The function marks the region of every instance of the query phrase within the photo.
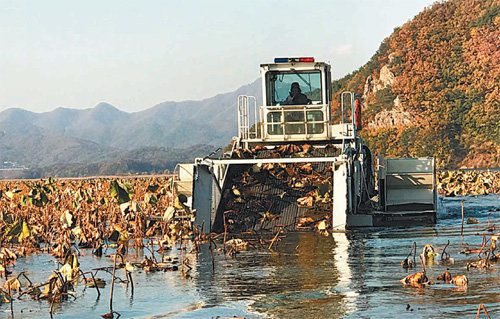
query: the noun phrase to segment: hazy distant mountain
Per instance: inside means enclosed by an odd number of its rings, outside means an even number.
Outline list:
[[[226,146],[237,131],[237,96],[241,94],[255,95],[260,99],[261,93],[259,80],[230,92],[199,101],[165,102],[140,112],[130,113],[122,111],[107,103],[99,103],[96,107],[82,110],[65,108],[58,108],[50,112],[36,113],[16,108],[8,109],[0,113],[0,165],[4,162],[15,163],[19,166],[39,169],[43,176],[45,171],[55,175],[59,170],[64,175],[98,174],[100,173],[113,174],[113,167],[102,170],[102,163],[116,163],[119,159],[128,165],[115,165],[117,170],[123,173],[128,169],[138,172],[142,169],[146,172],[172,169],[175,161],[185,161],[197,156],[202,156],[210,152],[218,146]],[[130,169],[134,164],[137,169]]]
[[[211,98],[199,101],[165,102],[140,112],[130,113],[124,112],[107,103],[101,103],[93,108],[81,110],[64,108],[59,108],[50,112],[36,113],[20,109],[10,109],[0,112],[0,131],[4,131],[7,135],[14,134],[38,134],[70,137],[94,142],[106,146],[124,149],[131,149],[148,146],[169,147],[186,147],[198,144],[224,145],[229,143],[231,137],[236,134],[237,118],[236,100],[238,95],[245,94],[260,96],[260,82],[256,81],[233,92],[217,95]]]

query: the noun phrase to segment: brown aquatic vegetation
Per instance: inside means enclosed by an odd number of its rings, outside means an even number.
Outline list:
[[[441,275],[437,277],[437,280],[442,281],[445,283],[450,283],[457,286],[467,286],[468,282],[466,275],[456,275],[452,277],[449,271],[449,269],[446,269]]]
[[[432,284],[426,274],[425,264],[421,254],[420,256],[421,265],[422,267],[422,271],[417,273],[411,274],[400,280],[400,282],[407,286],[415,287],[418,288],[422,288],[426,286],[424,285]]]
[[[415,263],[416,247],[416,242],[414,242],[411,247],[410,251],[407,257],[402,261],[401,262],[401,267],[409,269],[415,267]],[[413,259],[410,258],[413,253]]]
[[[455,275],[457,276],[453,276],[451,280],[451,283],[458,286],[465,286],[468,284],[468,280],[466,276],[467,275]]]
[[[141,268],[148,272],[177,270],[179,266],[174,266],[175,261],[164,258],[164,252],[184,238],[194,235],[196,230],[191,223],[192,214],[184,204],[180,196],[176,198],[171,177],[119,179],[103,178],[72,180],[55,180],[51,178],[45,180],[5,181],[0,184],[0,275],[6,278],[0,298],[2,302],[9,302],[16,293],[18,298],[27,295],[36,300],[45,299],[50,302],[50,313],[52,317],[53,303],[58,303],[71,297],[76,299],[75,287],[80,283],[89,288],[95,288],[99,296],[99,288],[106,284],[105,280],[97,277],[98,272],[105,272],[112,275],[111,281],[116,280],[130,284],[133,293],[132,271],[137,268]],[[26,274],[22,273],[13,276],[9,276],[19,256],[25,256],[34,253],[48,253],[61,260],[62,264],[44,283],[32,283]],[[119,256],[119,262],[110,267],[106,267],[83,272],[78,262],[79,248],[92,249],[93,255],[102,256],[104,247],[116,247],[117,252],[112,255],[115,261]],[[147,249],[152,253],[140,263],[130,264],[123,259],[129,249],[129,242],[137,249]],[[126,280],[114,276],[114,269],[125,269]],[[183,259],[182,264],[183,272],[189,272],[189,264]],[[110,314],[118,314],[111,309]],[[158,254],[161,260],[155,259]]]
[[[453,264],[454,262],[454,260],[446,250],[449,245],[450,245],[450,241],[448,240],[447,244],[446,244],[441,253],[441,260],[440,258],[441,263],[446,265]]]
[[[50,253],[59,258],[64,258],[75,244],[82,248],[91,248],[98,249],[107,240],[119,243],[143,237],[149,230],[152,234],[158,228],[158,224],[152,221],[151,217],[161,214],[170,206],[175,205],[171,188],[172,180],[168,178],[127,179],[117,180],[100,178],[84,180],[57,180],[51,179],[36,181],[9,181],[0,183],[0,241],[3,247],[12,246],[19,254],[20,250],[25,254],[42,250]],[[9,253],[3,249],[0,254]],[[117,233],[119,238],[113,238]]]
[[[434,247],[430,244],[426,244],[423,248],[422,251],[421,255],[420,255],[425,264],[431,265],[434,264],[435,251]]]
[[[422,288],[424,285],[429,283],[429,280],[425,273],[426,272],[419,272],[412,274],[405,277],[406,278],[401,279],[401,282],[406,285],[414,287]]]
[[[500,235],[496,234],[489,237],[487,235],[483,235],[483,238],[481,246],[479,249],[471,249],[467,247],[464,248],[463,253],[467,254],[474,253],[478,253],[478,260],[472,261],[467,263],[467,270],[470,270],[472,268],[485,269],[489,269],[491,266],[491,262],[496,262],[499,260],[499,256],[494,253],[497,248],[497,241]],[[484,258],[480,256],[485,256]]]
[[[331,165],[306,163],[268,163],[249,166],[233,173],[229,177],[233,185],[232,189],[223,195],[222,205],[227,219],[225,229],[231,233],[253,230],[257,231],[264,230],[274,232],[273,227],[279,224],[286,224],[285,229],[289,230],[295,228],[317,230],[323,234],[330,225],[330,220],[323,217],[330,214],[333,194],[332,187],[332,177],[333,171]],[[331,145],[324,148],[315,148],[310,145],[301,145],[287,144],[274,147],[267,147],[259,145],[251,149],[235,150],[232,155],[233,158],[279,158],[321,156],[335,156],[340,152]],[[292,211],[301,211],[294,220],[283,216],[284,207],[288,207]]]
[[[450,269],[446,269],[441,275],[437,277],[437,281],[438,280],[442,281],[446,283],[450,283],[452,278],[450,273],[449,270]]]
[[[437,175],[438,182],[437,184],[438,192],[447,197],[472,195],[474,196],[500,193],[500,172],[487,170],[488,171],[478,171],[472,170],[468,171],[459,170],[455,171],[440,171]]]
[[[472,268],[474,268],[487,269],[491,267],[491,264],[488,257],[484,258],[482,258],[476,261],[468,262],[466,268],[467,266],[467,270],[469,270]]]
[[[400,282],[407,286],[419,288],[423,288],[428,285],[433,285],[437,283],[431,281],[426,272],[425,266],[426,262],[426,258],[434,257],[434,249],[430,244],[426,244],[423,248],[423,252],[419,255],[423,271],[411,274],[400,280]],[[454,286],[458,286],[450,291],[463,291],[467,290],[468,280],[467,276],[463,274],[452,276],[448,268],[436,278],[439,282],[456,285]],[[416,251],[416,243],[413,244],[407,258],[401,262],[402,268],[410,268],[408,264],[413,261],[410,258],[411,254]],[[451,259],[445,249],[449,246],[450,242],[448,242],[442,251],[441,258],[442,260],[447,259]],[[469,263],[467,266],[467,270],[469,270]]]
[[[479,303],[478,309],[476,315],[476,319],[479,319],[480,312],[483,311],[484,311],[485,314],[488,319],[492,319],[491,318],[485,306],[481,303],[480,305]]]

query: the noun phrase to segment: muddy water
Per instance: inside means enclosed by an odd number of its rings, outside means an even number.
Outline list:
[[[477,257],[459,254],[463,243],[469,246],[480,245],[485,226],[490,222],[500,226],[500,198],[497,194],[478,198],[464,197],[466,217],[477,217],[481,224],[465,226],[463,241],[460,235],[460,198],[447,198],[440,201],[438,224],[434,227],[418,227],[391,229],[370,229],[325,237],[312,233],[289,234],[279,245],[276,252],[262,251],[242,252],[234,259],[216,255],[214,273],[208,248],[203,246],[200,255],[190,257],[194,268],[189,279],[183,279],[179,272],[172,272],[148,274],[138,271],[134,272],[135,291],[133,297],[130,288],[120,283],[116,284],[113,308],[122,314],[122,318],[210,318],[240,316],[251,318],[273,317],[278,318],[395,318],[399,317],[418,318],[474,318],[479,302],[485,304],[492,318],[500,317],[500,264],[494,264],[491,269],[466,271],[465,262]],[[425,243],[441,249],[449,239],[451,243],[447,250],[456,261],[450,266],[439,265],[439,255],[435,264],[427,266],[427,273],[433,279],[448,267],[452,275],[466,274],[470,280],[467,289],[458,289],[451,285],[443,284],[421,289],[403,287],[398,281],[409,273],[400,267],[400,263],[407,255],[412,242],[416,242],[420,250]],[[54,318],[96,318],[109,311],[109,275],[101,272],[98,276],[108,280],[108,285],[101,290],[101,298],[97,299],[95,290],[77,287],[77,299],[66,301],[56,307]],[[14,272],[24,271],[37,282],[44,281],[56,267],[53,258],[47,255],[37,255],[19,259]],[[15,318],[48,318],[49,306],[46,301],[15,300],[14,304]],[[82,251],[81,268],[85,270],[110,265],[109,259],[92,257],[89,252]],[[5,305],[1,305],[1,316],[9,317],[10,309]],[[171,256],[179,256],[181,251],[173,251]],[[135,256],[139,261],[143,256]],[[119,271],[118,276],[125,277]]]

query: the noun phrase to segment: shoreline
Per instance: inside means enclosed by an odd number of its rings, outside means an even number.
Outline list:
[[[463,196],[474,196],[492,194],[500,194],[500,168],[486,168],[484,169],[445,169],[436,171],[436,183],[438,194],[448,197]],[[144,175],[114,175],[92,176],[64,177],[60,177],[52,178],[55,180],[84,180],[107,179],[136,179],[149,178],[171,178],[177,176],[174,174],[148,174]],[[25,178],[0,179],[0,184],[4,183],[43,180],[45,180],[51,177],[33,179]]]

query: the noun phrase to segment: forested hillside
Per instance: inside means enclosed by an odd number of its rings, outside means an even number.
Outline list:
[[[364,129],[360,133],[375,153],[384,153],[388,156],[437,156],[439,167],[500,167],[500,16],[500,0],[451,0],[446,2],[436,3],[399,28],[395,29],[393,34],[384,40],[379,49],[367,64],[351,74],[334,82],[334,101],[340,101],[340,92],[346,89],[355,91],[362,101]],[[334,111],[333,117],[338,119],[338,111]],[[340,103],[334,102],[337,109]]]
[[[36,113],[21,109],[13,108],[0,112],[0,178],[62,176],[109,175],[131,173],[160,173],[173,170],[177,163],[193,161],[195,157],[203,157],[215,150],[219,146],[227,145],[236,133],[237,117],[236,101],[239,94],[255,95],[260,100],[260,81],[255,81],[250,84],[242,86],[236,90],[199,101],[165,102],[140,112],[130,113],[122,111],[107,103],[101,103],[92,108],[82,110],[66,108],[58,108],[50,112]]]

